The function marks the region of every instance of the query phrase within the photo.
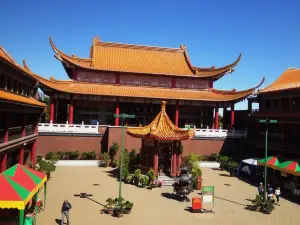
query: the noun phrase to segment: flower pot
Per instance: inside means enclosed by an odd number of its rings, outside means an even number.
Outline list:
[[[113,214],[115,217],[119,217],[117,218],[123,217],[123,210],[119,209],[114,208],[116,209],[113,210]]]
[[[111,214],[109,215],[113,214],[114,209],[112,208],[107,208],[103,211],[107,214]]]
[[[124,213],[125,214],[130,214],[131,213],[131,209],[133,208],[125,208]]]

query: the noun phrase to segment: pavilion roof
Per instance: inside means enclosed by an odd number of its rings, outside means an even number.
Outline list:
[[[180,48],[169,48],[137,45],[106,42],[102,42],[99,37],[94,38],[90,53],[90,58],[80,58],[75,55],[70,56],[59,50],[54,44],[50,36],[50,43],[56,55],[56,57],[66,65],[70,65],[92,70],[121,72],[141,74],[165,75],[191,77],[196,77],[209,79],[210,78],[215,80],[218,79],[227,73],[233,72],[235,67],[241,59],[241,53],[236,61],[228,65],[217,68],[213,66],[209,68],[202,68],[193,66],[190,60],[185,46],[181,44]]]
[[[181,129],[175,126],[169,118],[166,112],[166,102],[162,100],[161,107],[161,111],[156,117],[149,125],[143,127],[139,127],[127,128],[127,131],[130,135],[141,138],[147,138],[159,140],[187,140],[191,138],[195,135],[195,131],[190,129],[186,130]]]
[[[258,94],[263,93],[275,92],[291,90],[299,89],[300,91],[300,69],[293,68],[289,68],[282,74],[280,76],[276,81],[264,88],[258,91]]]
[[[193,89],[169,88],[158,87],[140,86],[132,86],[109,84],[90,83],[74,81],[75,80],[62,81],[58,81],[53,78],[49,80],[36,75],[35,76],[39,83],[47,87],[56,91],[72,94],[95,95],[107,96],[130,97],[157,99],[187,100],[202,101],[225,102],[231,101],[235,102],[240,101],[244,99],[250,95],[263,83],[264,79],[262,81],[258,86],[246,90],[238,91],[234,90],[236,89],[230,90],[202,89],[203,90]]]

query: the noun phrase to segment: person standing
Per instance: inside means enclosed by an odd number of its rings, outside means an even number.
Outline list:
[[[62,218],[61,225],[65,224],[64,223],[64,218],[65,216],[67,220],[67,224],[69,225],[70,221],[69,223],[70,219],[69,221],[69,211],[72,207],[70,203],[69,203],[67,199],[64,199],[64,201],[62,205],[61,212]]]
[[[281,192],[280,191],[280,187],[277,187],[275,191],[275,195],[277,200],[277,205],[281,206],[280,205],[280,198]]]
[[[261,182],[258,188],[258,192],[260,196],[263,196],[264,188],[263,189],[263,185]]]

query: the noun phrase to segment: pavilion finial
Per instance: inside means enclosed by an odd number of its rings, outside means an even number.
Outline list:
[[[165,111],[166,107],[166,101],[162,101],[161,104],[161,111]]]

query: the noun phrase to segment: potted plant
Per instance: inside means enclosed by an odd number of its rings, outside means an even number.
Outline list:
[[[154,179],[156,178],[155,173],[155,172],[152,168],[148,170],[150,171],[147,172],[148,179],[149,177],[149,182],[150,184],[153,183]]]
[[[137,187],[139,185],[141,176],[141,170],[140,169],[136,169],[134,173],[134,179],[133,177],[134,181],[134,183]]]
[[[125,201],[122,197],[118,197],[120,198],[117,198],[113,201],[115,201],[115,207],[113,211],[113,215],[116,217],[120,218],[121,216],[122,218],[125,211]]]
[[[126,214],[130,214],[133,206],[133,203],[129,202],[131,201],[127,201],[125,202],[124,213]]]
[[[104,212],[107,214],[113,214],[115,202],[116,201],[111,198],[108,198],[106,201],[107,204],[103,207],[105,207]]]
[[[109,150],[109,154],[111,162],[111,166],[114,167],[113,164],[116,166],[115,162],[114,160],[116,156],[119,149],[119,148],[118,144],[114,142],[112,145],[113,146],[110,146]]]
[[[125,179],[124,182],[128,184],[132,183],[133,177],[132,175],[128,175]]]
[[[124,177],[122,177],[124,181],[125,181],[128,176],[129,176],[129,172],[127,168],[123,168],[122,175]]]
[[[227,167],[231,177],[232,175],[233,177],[234,173],[238,167],[238,163],[233,161],[229,161],[231,162],[228,162]]]
[[[223,171],[224,170],[227,163],[228,163],[229,159],[227,156],[223,156],[223,155],[219,157],[220,167],[221,170]]]
[[[266,214],[270,214],[274,209],[275,207],[274,208],[275,201],[272,199],[267,199],[265,204],[263,197],[264,196],[256,195],[256,198],[251,201],[252,205],[248,205],[247,208],[254,211],[259,211]]]
[[[141,186],[141,187],[146,188],[149,183],[149,179],[148,176],[142,176],[140,180]]]

